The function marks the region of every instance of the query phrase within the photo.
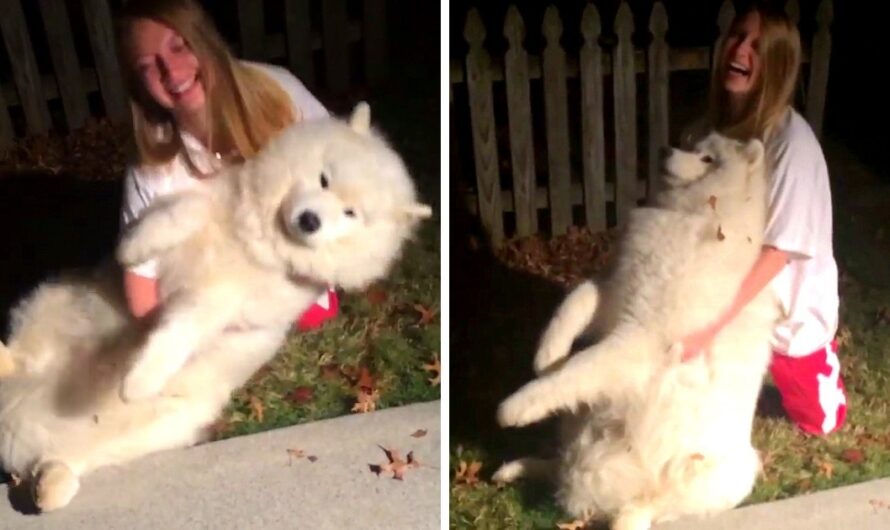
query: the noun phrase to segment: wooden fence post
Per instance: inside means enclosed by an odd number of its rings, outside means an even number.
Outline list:
[[[81,77],[81,68],[76,53],[66,4],[57,0],[40,0],[39,5],[45,29],[58,88],[66,118],[67,125],[69,130],[75,130],[83,126],[89,114],[88,104]]]
[[[344,93],[349,86],[349,71],[348,16],[346,0],[325,0],[322,4],[323,50],[325,61],[325,65],[327,88],[335,93]]]
[[[665,37],[668,27],[667,14],[663,4],[659,1],[654,4],[650,19],[649,28],[653,35],[653,39],[648,49],[648,99],[649,123],[648,182],[647,197],[651,198],[657,189],[661,167],[660,148],[668,144],[669,132],[668,96],[669,92],[669,78],[668,49]]]
[[[118,60],[116,54],[113,26],[108,0],[83,0],[83,8],[96,68],[100,88],[107,115],[114,123],[121,123],[130,118],[130,111],[122,81]]]
[[[615,199],[618,225],[622,225],[626,222],[630,210],[636,206],[638,195],[637,181],[638,177],[637,153],[636,94],[634,53],[631,37],[633,30],[633,21],[632,14],[626,0],[622,0],[615,19],[615,32],[618,38],[618,43],[613,53],[612,70],[613,78],[616,161]]]
[[[833,16],[832,0],[822,0],[818,8],[816,19],[817,23],[817,31],[813,38],[807,99],[805,112],[808,120],[817,137],[821,139],[825,103],[828,80],[831,43],[830,27]]]
[[[517,8],[512,5],[508,8],[504,25],[504,34],[509,44],[505,57],[505,77],[510,138],[510,144],[513,180],[513,201],[516,220],[517,235],[526,236],[537,232],[537,208],[535,200],[536,185],[534,155],[531,131],[532,127],[529,89],[528,56],[523,46],[525,35],[525,28],[520,14]]]
[[[551,234],[556,235],[564,234],[572,223],[572,209],[569,158],[569,149],[566,85],[566,66],[565,53],[559,42],[563,29],[557,8],[551,4],[545,11],[542,30],[547,43],[543,53],[543,71],[546,129],[548,160],[549,200],[551,223]]]
[[[387,73],[386,57],[387,53],[387,33],[386,0],[364,0],[364,19],[362,29],[364,44],[365,73],[369,85],[373,87],[381,85],[385,80]]]
[[[486,32],[480,16],[476,9],[471,9],[468,14],[464,30],[464,36],[470,47],[466,60],[467,84],[469,98],[474,150],[474,156],[480,219],[495,246],[500,244],[504,237],[498,162],[496,143],[496,133],[492,97],[490,58],[483,45]]]
[[[598,41],[601,30],[600,15],[592,2],[585,7],[581,20],[581,31],[584,41],[580,53],[581,98],[582,118],[582,153],[585,215],[587,226],[592,231],[606,230],[606,215],[605,162],[604,139],[602,54]]]
[[[28,134],[40,134],[45,133],[52,127],[47,105],[43,94],[42,78],[38,69],[29,33],[20,0],[7,0],[0,3],[0,26],[12,68],[12,73],[26,120]]]

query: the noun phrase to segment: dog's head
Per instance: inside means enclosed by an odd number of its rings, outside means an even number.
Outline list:
[[[663,163],[664,177],[667,184],[672,187],[685,186],[710,176],[725,175],[747,175],[763,170],[764,146],[757,138],[744,143],[730,139],[713,131],[700,141],[690,151],[670,147],[665,154]]]
[[[430,207],[417,202],[414,185],[400,157],[370,126],[370,112],[367,104],[359,103],[348,122],[331,118],[297,125],[284,132],[256,157],[245,165],[238,177],[239,207],[237,222],[242,239],[254,255],[268,265],[284,267],[290,275],[348,288],[361,288],[384,275],[418,221],[431,215]]]

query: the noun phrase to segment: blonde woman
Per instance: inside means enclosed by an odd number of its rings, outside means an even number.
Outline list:
[[[761,254],[743,282],[732,305],[709,326],[686,337],[683,342],[686,359],[699,355],[727,323],[764,288],[772,288],[780,301],[784,316],[775,326],[772,339],[773,359],[770,369],[787,414],[803,431],[813,434],[827,434],[841,428],[846,414],[846,401],[834,337],[838,323],[838,273],[832,247],[832,208],[827,166],[817,138],[803,117],[793,109],[792,102],[800,65],[801,47],[799,33],[792,21],[782,12],[754,4],[737,16],[721,49],[711,80],[709,126],[729,136],[740,139],[758,138],[764,140],[771,179],[768,222]]]
[[[203,179],[211,178],[224,165],[250,158],[281,130],[294,122],[328,116],[326,110],[296,77],[281,67],[236,60],[231,54],[210,19],[195,0],[130,0],[119,17],[118,52],[131,105],[138,161],[127,169],[121,215],[123,228],[137,219],[142,211],[158,198],[179,190],[200,186]],[[125,272],[124,283],[131,314],[140,318],[154,311],[162,301],[154,262],[148,262]],[[339,302],[332,288],[298,320],[299,329],[312,329],[336,314]]]

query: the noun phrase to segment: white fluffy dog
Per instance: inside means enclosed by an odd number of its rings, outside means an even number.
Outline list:
[[[348,123],[333,119],[301,124],[285,131],[255,158],[208,181],[206,187],[159,200],[124,237],[118,249],[118,260],[126,266],[157,258],[165,301],[157,321],[145,332],[129,318],[119,283],[120,273],[102,269],[89,277],[63,279],[42,285],[13,312],[13,332],[7,348],[0,344],[0,366],[6,377],[0,381],[0,460],[7,471],[31,479],[36,504],[43,512],[65,506],[78,491],[80,476],[101,466],[116,464],[159,450],[187,446],[201,440],[203,429],[213,422],[235,390],[275,354],[295,318],[318,298],[328,284],[356,290],[385,275],[419,219],[430,215],[430,208],[417,203],[413,184],[400,157],[370,128],[368,106],[360,103]]]
[[[576,288],[561,305],[545,332],[534,362],[539,377],[502,402],[498,412],[500,424],[520,427],[564,409],[575,412],[565,421],[563,454],[555,461],[523,459],[506,464],[494,476],[504,482],[526,475],[545,474],[559,483],[558,498],[566,510],[577,516],[594,514],[614,517],[613,529],[642,530],[657,522],[688,514],[705,514],[734,507],[749,494],[759,470],[759,458],[749,439],[757,398],[770,357],[769,336],[779,308],[767,288],[720,332],[707,352],[690,362],[681,362],[681,338],[710,324],[732,301],[742,281],[760,253],[766,214],[766,182],[763,145],[756,140],[744,145],[712,133],[690,152],[673,150],[665,161],[667,189],[657,195],[654,206],[633,210],[610,279],[600,287],[589,281]],[[592,323],[602,340],[566,360],[574,338]]]

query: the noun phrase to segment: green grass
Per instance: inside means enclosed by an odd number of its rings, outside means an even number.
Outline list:
[[[753,439],[764,459],[764,473],[746,504],[775,500],[890,475],[890,313],[885,313],[890,306],[890,244],[883,228],[890,220],[886,207],[890,202],[890,185],[879,181],[844,149],[832,143],[829,160],[835,180],[835,251],[841,270],[841,348],[842,374],[848,394],[849,413],[842,431],[823,438],[802,435],[785,417],[756,417]],[[491,356],[482,364],[478,352],[466,355],[452,349],[454,383],[450,394],[462,400],[459,409],[479,408],[481,414],[456,416],[452,405],[451,492],[451,528],[556,528],[556,524],[571,520],[553,501],[553,487],[543,484],[521,483],[506,486],[489,483],[490,476],[503,461],[524,455],[552,453],[556,437],[552,423],[529,430],[498,430],[494,424],[494,406],[531,376],[530,359],[537,335],[563,291],[532,276],[508,271],[495,263],[488,283],[505,282],[492,288],[490,296],[501,300],[491,305],[503,312],[485,322],[486,335],[495,334],[509,343],[504,347],[489,339],[453,337],[451,341],[470,346],[481,339]],[[470,487],[454,479],[459,462],[482,461],[481,482]],[[533,318],[518,315],[516,306],[530,312],[528,300],[542,296],[544,309],[535,309]],[[521,306],[511,293],[521,286],[527,300]],[[472,333],[474,328],[466,327],[458,333]]]

